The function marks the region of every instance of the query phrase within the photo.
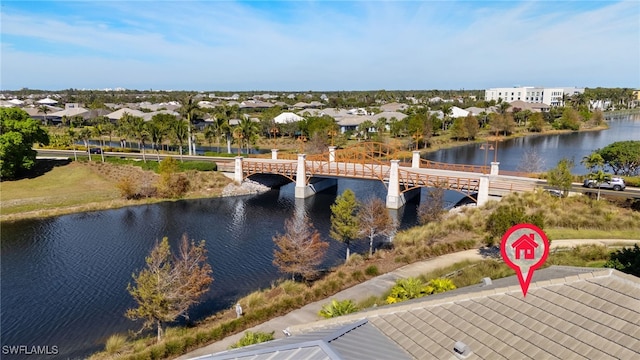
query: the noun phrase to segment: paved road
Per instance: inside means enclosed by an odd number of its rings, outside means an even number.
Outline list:
[[[371,279],[335,294],[329,298],[340,300],[351,299],[357,302],[368,298],[373,295],[378,296],[383,294],[394,285],[397,279],[416,276],[466,260],[480,260],[484,258],[477,249],[474,249],[445,255],[424,261],[413,263],[397,269],[391,272]],[[329,299],[324,299],[305,306],[280,317],[275,318],[247,330],[254,332],[268,332],[275,331],[275,338],[284,338],[283,330],[290,326],[313,322],[321,319],[317,314],[324,304],[328,303]],[[179,357],[178,359],[187,359],[227,350],[230,345],[236,342],[243,336],[244,332],[228,337]],[[576,239],[572,240],[556,240],[552,242],[551,248],[566,247],[573,247],[577,245],[592,244],[605,245],[615,243],[623,243],[627,245],[640,244],[640,240],[626,240],[604,239],[595,240],[589,239]]]

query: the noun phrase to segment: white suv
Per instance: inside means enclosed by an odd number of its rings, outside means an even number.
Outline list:
[[[588,179],[584,180],[583,187],[594,188],[598,187],[604,189],[611,189],[616,191],[620,191],[624,190],[626,186],[624,181],[622,178],[614,177],[610,177],[605,179],[602,183],[598,183],[597,181],[592,179]]]

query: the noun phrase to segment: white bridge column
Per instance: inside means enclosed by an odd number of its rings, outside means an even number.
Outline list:
[[[271,156],[272,154],[271,159],[273,160],[277,160],[278,158],[278,151],[280,150],[276,149],[271,149]]]
[[[330,146],[329,149],[329,162],[331,163],[335,162],[335,155],[336,147],[334,146]]]
[[[499,162],[491,162],[491,164],[490,175],[495,176],[499,174]]]
[[[243,179],[243,157],[235,157],[234,177],[234,181],[238,183],[238,184],[242,183]]]
[[[489,176],[487,175],[480,175],[480,179],[477,200],[477,206],[481,206],[488,202],[489,198]]]
[[[412,168],[420,168],[420,151],[415,150],[413,151],[412,152]]]
[[[301,198],[303,199],[313,195],[313,191],[308,191],[308,187],[306,181],[306,164],[305,162],[306,154],[298,154],[297,164],[296,179],[295,194],[295,198]],[[311,194],[308,193],[311,192]]]
[[[391,160],[391,165],[389,177],[388,191],[387,196],[386,203],[386,207],[392,209],[398,209],[405,205],[405,200],[404,195],[400,193],[399,174],[399,164],[400,160]]]

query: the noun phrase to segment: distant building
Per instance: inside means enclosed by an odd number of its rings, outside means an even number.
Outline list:
[[[497,101],[500,99],[507,102],[511,102],[520,100],[529,103],[543,103],[552,106],[564,106],[563,96],[564,94],[565,99],[577,94],[584,93],[585,89],[583,88],[569,87],[562,87],[550,88],[525,86],[523,87],[499,88],[492,88],[485,90],[485,100],[489,101],[493,100]]]

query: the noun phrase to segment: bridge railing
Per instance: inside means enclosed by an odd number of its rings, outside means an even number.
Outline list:
[[[425,159],[420,159],[420,168],[425,168],[443,170],[458,171],[478,173],[489,173],[490,169],[488,166],[477,165],[461,164],[456,164],[437,162]]]
[[[468,194],[473,192],[477,192],[479,188],[479,179],[475,178],[454,177],[438,175],[433,175],[413,172],[404,170],[399,170],[399,180],[401,185],[405,191],[420,187],[442,187],[446,189],[454,190]]]
[[[277,174],[282,175],[291,179],[294,180],[296,175],[297,165],[296,163],[282,163],[260,162],[244,161],[242,167],[244,177],[259,173]]]

